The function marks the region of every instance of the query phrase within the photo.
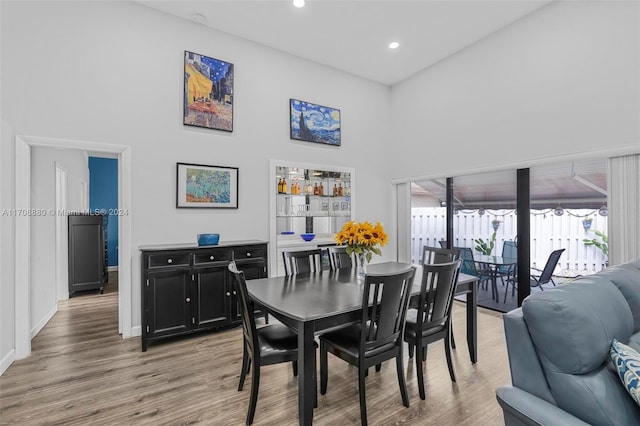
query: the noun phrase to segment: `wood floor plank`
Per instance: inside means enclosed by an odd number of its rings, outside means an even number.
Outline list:
[[[117,292],[77,296],[59,304],[58,313],[32,341],[32,355],[26,359],[17,361],[0,377],[0,425],[241,425],[245,423],[251,380],[249,376],[242,392],[237,391],[241,359],[242,328],[153,343],[144,354],[140,349],[140,337],[124,340],[117,334]],[[510,381],[501,314],[479,309],[479,362],[471,365],[464,338],[466,334],[464,304],[454,302],[454,331],[458,345],[453,357],[458,382],[450,382],[442,341],[429,347],[425,377],[426,401],[419,400],[414,360],[408,359],[405,351],[405,371],[411,407],[402,407],[394,362],[385,363],[381,372],[370,371],[366,386],[369,424],[375,425],[504,425],[501,410],[495,399],[495,388]],[[297,425],[297,384],[289,364],[262,367],[260,389],[254,425]],[[333,426],[359,424],[359,408],[356,370],[330,354],[328,392],[323,396],[319,395],[318,407],[314,412],[314,424]]]

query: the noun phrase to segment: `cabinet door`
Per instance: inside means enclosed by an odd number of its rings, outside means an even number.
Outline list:
[[[148,274],[146,306],[148,318],[148,337],[157,337],[183,333],[191,330],[192,326],[191,305],[191,275],[189,270],[177,270],[152,272]]]
[[[199,268],[194,270],[195,284],[195,302],[193,314],[195,318],[195,327],[199,328],[224,326],[230,323],[231,299],[231,291],[226,289],[230,284],[226,264],[220,266],[204,268]]]

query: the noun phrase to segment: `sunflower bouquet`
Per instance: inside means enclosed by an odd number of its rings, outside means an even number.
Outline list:
[[[350,256],[355,252],[358,257],[365,256],[367,264],[371,259],[373,254],[382,255],[380,247],[386,245],[388,241],[388,237],[384,230],[383,226],[377,221],[374,227],[370,222],[360,222],[350,221],[344,225],[342,229],[336,234],[335,239],[338,245],[347,245],[346,253]]]

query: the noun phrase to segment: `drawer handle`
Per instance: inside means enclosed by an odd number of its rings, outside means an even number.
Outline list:
[[[167,262],[168,263],[170,264],[174,261],[172,259],[168,259]]]
[[[226,292],[226,296],[229,297],[231,295],[230,292]]]
[[[186,302],[190,302],[191,300],[188,296],[186,299]]]
[[[249,252],[247,252],[246,256],[249,257],[251,257],[251,253]]]
[[[233,294],[236,295],[237,294],[236,291],[233,291]]]
[[[210,256],[210,260],[214,260],[216,258],[213,256],[214,255]]]

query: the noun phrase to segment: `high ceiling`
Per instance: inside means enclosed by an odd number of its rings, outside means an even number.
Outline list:
[[[132,0],[138,3],[189,20],[198,20],[203,25],[306,59],[390,86],[397,83],[499,30],[544,6],[552,0],[412,0],[408,1],[360,0],[307,0],[304,8],[295,8],[290,0]],[[391,41],[399,41],[400,47],[394,50],[387,48]]]
[[[607,166],[606,159],[599,160],[586,160],[549,164],[530,168],[530,192],[531,208],[536,209],[554,208],[559,205],[565,208],[598,208],[607,203]],[[516,208],[516,170],[508,170],[496,172],[454,177],[454,203],[457,207],[473,209],[482,207],[494,209],[503,208]],[[414,194],[432,197],[440,201],[446,200],[445,178],[414,182],[413,190]]]

